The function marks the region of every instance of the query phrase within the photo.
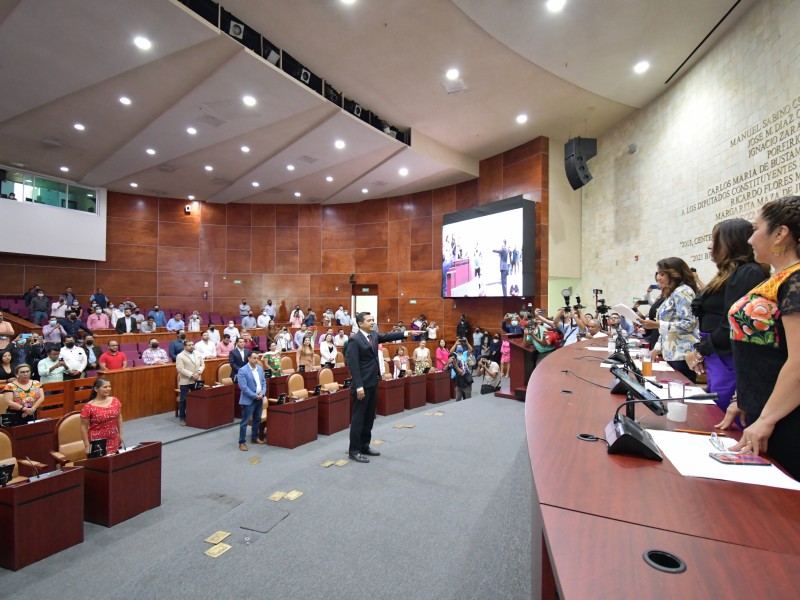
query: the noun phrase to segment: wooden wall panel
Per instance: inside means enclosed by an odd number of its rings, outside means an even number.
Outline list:
[[[216,297],[239,298],[247,298],[255,305],[262,295],[263,287],[262,276],[257,274],[243,273],[229,273],[225,275],[213,274],[213,288]]]
[[[321,269],[322,273],[335,273],[344,272],[351,273],[355,271],[355,255],[354,250],[332,250],[322,251],[321,262]]]
[[[276,267],[275,272],[289,274],[298,272],[299,264],[299,250],[290,250],[288,251],[280,249],[276,251]]]
[[[390,222],[405,220],[411,217],[410,216],[412,206],[409,195],[392,197],[390,202],[388,204],[388,221]]]
[[[153,271],[157,270],[157,255],[158,247],[155,245],[132,245],[108,243],[107,248],[106,261],[97,263],[101,267],[107,269],[137,271],[143,270],[148,271]]]
[[[537,161],[534,156],[518,161],[511,165],[503,169],[503,182],[502,197],[507,198],[520,195],[528,192],[537,187],[539,183],[536,170],[537,162],[540,164],[541,160]]]
[[[227,238],[226,247],[229,249],[251,250],[251,227],[247,226],[229,226],[227,228]]]
[[[254,227],[252,235],[252,251],[251,270],[254,272],[265,272],[270,273],[275,272],[275,254],[276,248],[275,227]]]
[[[227,225],[227,205],[214,203],[201,203],[200,209],[201,211],[201,220],[204,225]]]
[[[179,247],[188,247],[199,248],[199,225],[195,223],[193,224],[188,224],[165,222],[160,222],[158,232],[158,242],[159,246]]]
[[[503,155],[499,155],[480,161],[479,166],[480,177],[478,182],[479,204],[483,205],[499,200],[503,198]]]
[[[254,204],[251,209],[252,225],[255,226],[268,226],[273,227],[277,224],[275,223],[276,213],[276,205],[270,204]]]
[[[409,225],[410,221],[406,220],[393,220],[388,223],[388,229],[389,251],[388,257],[387,270],[397,272],[402,271],[406,271],[410,269],[410,238]]]
[[[252,222],[252,204],[234,204],[236,203],[226,205],[226,219],[227,225],[231,225],[249,227]]]
[[[297,205],[275,205],[275,225],[279,227],[285,227],[296,228],[299,224],[299,210]]]
[[[430,244],[432,239],[432,228],[430,215],[429,215],[422,218],[410,220],[409,225],[409,243],[414,244]]]
[[[450,213],[456,211],[456,186],[447,186],[432,191],[432,215]]]
[[[199,225],[201,221],[201,206],[199,202],[179,199],[167,198],[159,198],[159,209],[158,218],[160,223],[170,222],[179,223],[186,225]],[[188,205],[191,207],[191,212],[187,215],[184,208]]]
[[[199,250],[194,248],[180,248],[162,247],[158,249],[157,265],[159,273],[197,272],[199,269]]]
[[[52,301],[56,299],[58,295],[68,285],[72,286],[74,292],[81,296],[91,294],[95,288],[95,271],[91,268],[62,268],[50,267],[45,270],[36,268],[26,267],[25,272],[25,281],[22,287],[26,290],[38,283],[45,291]]]
[[[226,262],[226,271],[230,273],[251,273],[251,254],[249,250],[228,250],[225,252]]]
[[[204,288],[204,282],[209,282],[210,287],[212,283],[212,274],[208,273],[181,273],[177,276],[167,272],[160,272],[157,278],[159,295],[191,297],[196,301],[201,301],[203,292],[212,288]]]
[[[96,287],[102,287],[107,296],[119,299],[121,297],[129,296],[133,298],[141,296],[157,296],[156,279],[156,272],[138,271],[133,277],[130,272],[124,271],[120,271],[97,269],[96,274]]]
[[[432,269],[432,244],[412,244],[410,247],[410,267],[411,271],[427,271]]]
[[[107,195],[107,208],[108,216],[128,219],[158,221],[158,198],[154,197],[129,194],[125,194],[109,191]]]
[[[337,205],[326,205],[321,208],[321,223],[323,227],[338,227],[355,224],[355,213],[360,204],[341,204]]]
[[[317,204],[312,204],[310,205],[300,205],[298,213],[298,225],[301,227],[317,227],[321,226],[321,213],[322,215],[321,205]]]
[[[478,180],[471,180],[456,185],[456,210],[462,210],[466,208],[474,207],[478,205]]]
[[[377,223],[361,224],[355,226],[355,248],[373,248],[386,247],[389,245],[388,234],[388,222]]]
[[[212,249],[199,249],[199,270],[204,272],[215,273],[224,273],[225,271],[226,260],[225,251],[221,249],[210,248]]]
[[[504,168],[514,164],[519,161],[526,159],[532,156],[547,154],[549,150],[549,146],[548,139],[543,137],[539,137],[507,151],[502,154],[502,163]]]
[[[312,275],[309,279],[310,283],[309,294],[313,297],[339,297],[346,298],[349,302],[351,287],[349,283],[349,278],[350,272],[344,273],[332,273],[326,272],[318,275]]]
[[[324,224],[321,229],[322,248],[326,250],[331,249],[351,249],[355,247],[356,225],[329,226],[328,224]]]
[[[295,251],[299,250],[299,228],[296,226],[279,226],[275,228],[275,235],[276,251]],[[289,272],[297,272],[296,270]]]
[[[20,290],[25,289],[25,274],[25,267],[21,265],[10,265],[0,268],[0,295],[15,295],[20,294]]]
[[[114,218],[107,219],[107,243],[147,245],[156,245],[158,242],[158,223],[154,221],[138,220]]]
[[[355,224],[374,223],[382,223],[388,221],[388,199],[382,198],[366,201],[358,204],[355,213]]]
[[[410,207],[410,218],[415,218],[430,217],[432,213],[432,193],[429,189],[428,191],[419,192],[411,195],[409,199]]]
[[[211,248],[218,249],[225,249],[227,246],[227,227],[225,226],[204,224],[200,226],[199,233],[199,247],[202,249],[207,249]]]
[[[307,275],[282,275],[266,274],[262,276],[263,294],[264,298],[272,298],[277,310],[280,300],[287,300],[292,306],[300,300],[294,300],[294,298],[308,298],[310,295],[310,277]]]
[[[299,239],[300,237],[298,271],[302,273],[321,273],[321,227],[300,227]]]
[[[363,248],[359,248],[354,251],[355,257],[355,273],[387,272],[388,268],[388,248],[373,248],[369,249]]]

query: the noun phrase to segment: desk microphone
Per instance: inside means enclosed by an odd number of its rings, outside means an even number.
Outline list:
[[[31,460],[29,456],[26,455],[26,459],[34,470],[35,472],[35,478],[39,478],[39,472],[36,466],[35,465],[34,461]]]
[[[626,364],[622,363],[618,363],[618,361],[608,360],[608,362],[617,363],[613,366],[616,368],[622,369],[634,375],[642,384],[649,383],[654,386],[660,388],[664,388],[663,384],[647,379],[640,373]]]

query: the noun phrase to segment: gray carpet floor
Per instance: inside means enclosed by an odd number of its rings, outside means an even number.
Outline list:
[[[436,405],[377,419],[372,436],[385,442],[373,447],[383,453],[369,463],[321,468],[322,461],[346,458],[347,430],[292,450],[253,445],[248,453],[237,450],[238,426],[231,426],[196,435],[196,430],[178,427],[173,416],[165,414],[126,423],[126,442],[163,440],[162,506],[109,529],[85,523],[85,542],[15,573],[0,570],[0,597],[27,599],[162,599],[234,597],[336,599],[522,599],[531,597],[531,554],[530,549],[531,477],[525,435],[523,402],[474,394],[472,399]],[[202,540],[220,529],[229,532],[230,550],[215,560],[203,554],[211,545]],[[302,490],[303,495],[295,500],[268,501],[267,496],[278,491]],[[414,424],[415,428],[394,429],[399,423]],[[439,409],[444,416],[424,415]]]

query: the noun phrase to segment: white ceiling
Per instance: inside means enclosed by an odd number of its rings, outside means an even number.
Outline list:
[[[349,7],[336,0],[223,0],[224,7],[344,94],[401,129],[411,128],[411,148],[357,119],[243,47],[173,0],[10,0],[0,5],[0,73],[6,92],[0,95],[0,165],[24,164],[26,170],[65,178],[59,167],[69,166],[68,178],[81,184],[121,191],[229,203],[342,203],[415,192],[471,179],[478,174],[478,162],[543,134],[560,142],[576,135],[595,137],[666,90],[668,78],[735,4],[736,0],[569,0],[561,14],[549,14],[542,0],[358,0]],[[747,11],[755,0],[743,0],[693,57],[696,61]],[[458,67],[466,90],[448,95],[443,88],[445,70]],[[149,51],[138,50],[131,40],[143,34],[154,43]],[[633,75],[632,65],[646,59],[653,65],[645,75]],[[259,101],[252,109],[240,101],[245,93]],[[520,112],[530,117],[524,126],[514,122]],[[132,99],[130,107],[117,102],[122,94]],[[332,145],[339,138],[348,144],[342,151]],[[75,121],[86,125],[83,133],[72,128]],[[410,172],[404,178],[397,173],[402,166]],[[190,125],[199,131],[193,136],[185,132]],[[692,65],[690,60],[672,81]]]

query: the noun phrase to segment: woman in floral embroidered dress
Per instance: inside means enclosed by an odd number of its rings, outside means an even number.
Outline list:
[[[90,440],[106,439],[106,453],[110,454],[118,451],[122,438],[122,417],[121,402],[115,397],[111,396],[111,382],[105,378],[98,378],[93,386],[89,402],[86,403],[81,411],[81,432],[86,453],[90,452]]]
[[[730,427],[738,415],[746,426],[739,443],[732,447],[733,451],[751,452],[756,455],[767,452],[796,479],[800,479],[800,197],[792,196],[765,203],[753,224],[754,232],[748,241],[753,248],[756,260],[773,266],[774,275],[734,303],[729,312],[732,345],[737,384],[736,396],[728,408],[725,419],[716,426],[724,429]]]

